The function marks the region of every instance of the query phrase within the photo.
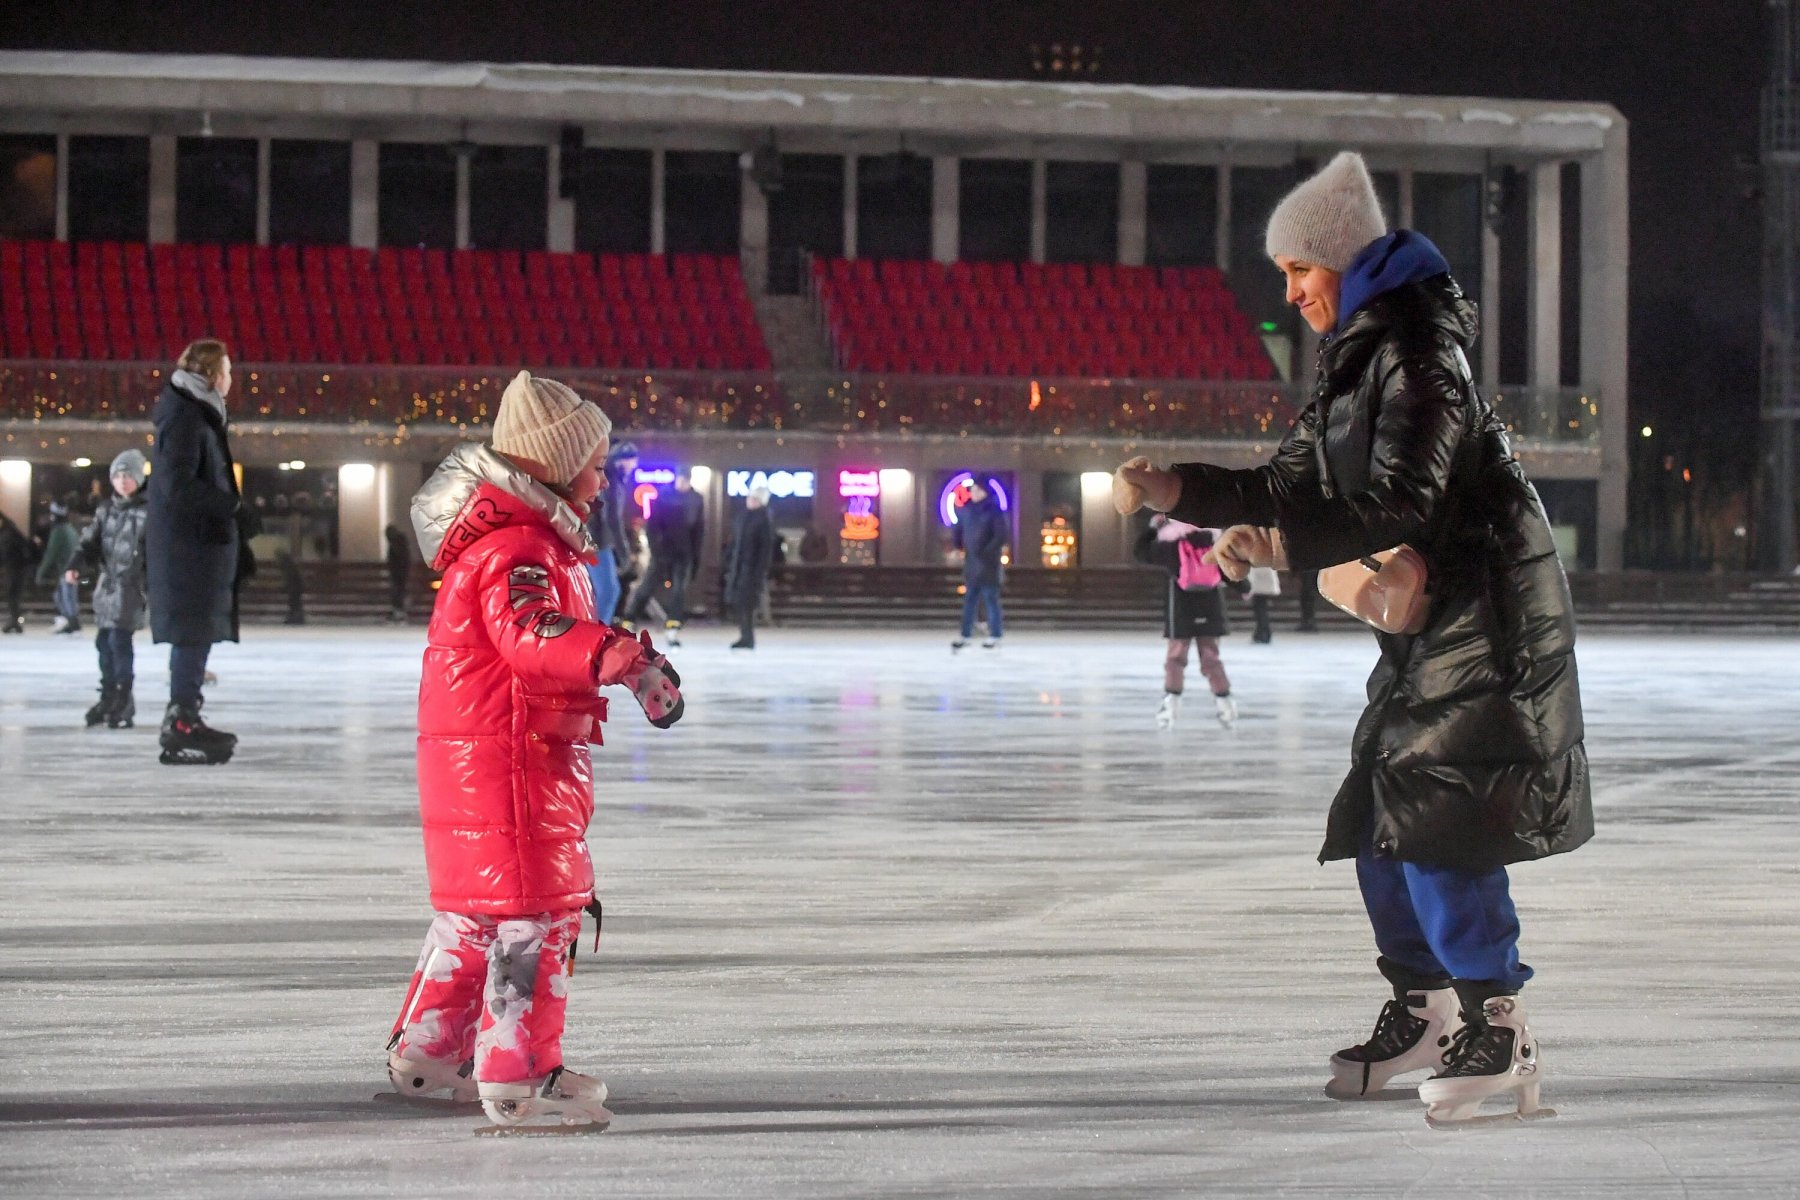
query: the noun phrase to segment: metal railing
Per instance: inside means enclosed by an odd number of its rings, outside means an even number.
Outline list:
[[[551,373],[601,405],[622,428],[655,430],[1195,439],[1265,441],[1283,434],[1303,402],[1294,384],[1260,382],[1174,380],[961,378],[810,372],[761,373],[557,369]],[[230,408],[238,421],[297,421],[362,428],[423,425],[478,427],[490,423],[511,371],[472,367],[347,366],[239,364]],[[146,420],[166,377],[161,364],[0,361],[0,420]],[[1576,445],[1598,443],[1599,397],[1584,389],[1505,389],[1490,400],[1523,442]]]

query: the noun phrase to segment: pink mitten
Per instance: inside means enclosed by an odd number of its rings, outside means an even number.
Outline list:
[[[640,636],[642,658],[622,680],[631,690],[652,725],[660,729],[667,729],[681,719],[685,709],[685,701],[680,692],[680,677],[668,659],[654,648],[649,631],[644,631]]]

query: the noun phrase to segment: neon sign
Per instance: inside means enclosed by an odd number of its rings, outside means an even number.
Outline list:
[[[659,495],[657,485],[645,482],[637,484],[632,493],[632,500],[639,509],[644,520],[648,521],[651,516],[653,506]]]
[[[878,540],[880,525],[879,518],[873,513],[874,497],[861,495],[848,496],[840,537],[845,541],[864,542]]]
[[[767,488],[772,496],[778,498],[812,498],[815,494],[816,472],[778,470],[773,472],[741,470],[729,470],[726,474],[726,495],[732,497],[747,497],[757,488]]]
[[[864,471],[840,470],[838,477],[838,494],[845,498],[872,498],[879,497],[881,493],[879,472],[874,470]]]
[[[633,479],[636,484],[665,485],[671,485],[675,482],[676,474],[674,470],[669,468],[639,468],[634,471]]]
[[[953,527],[958,523],[957,508],[970,500],[970,485],[975,481],[971,472],[964,471],[951,476],[940,493],[937,504],[941,522],[946,527]],[[1002,512],[1010,512],[1010,499],[1004,487],[997,479],[989,476],[984,486],[995,497]]]

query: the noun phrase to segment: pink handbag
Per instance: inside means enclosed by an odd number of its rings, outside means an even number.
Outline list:
[[[1205,561],[1205,550],[1184,539],[1178,543],[1179,570],[1177,585],[1183,591],[1205,590],[1218,587],[1222,581],[1221,571],[1216,564]]]
[[[1363,558],[1321,570],[1318,575],[1318,592],[1335,606],[1382,632],[1393,634],[1416,634],[1424,628],[1429,608],[1425,559],[1409,546],[1404,544]]]

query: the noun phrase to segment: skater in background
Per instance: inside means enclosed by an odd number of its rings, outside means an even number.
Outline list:
[[[304,577],[292,552],[284,547],[275,553],[275,560],[282,577],[287,610],[283,624],[295,626],[306,624],[305,607],[305,590]],[[209,672],[206,682],[210,684],[215,681]]]
[[[64,578],[73,585],[83,572],[97,572],[92,599],[100,677],[99,699],[84,715],[88,728],[104,723],[110,728],[131,728],[134,723],[134,633],[144,625],[148,605],[144,550],[147,513],[143,492],[147,467],[145,456],[137,449],[127,449],[113,459],[108,472],[114,495],[100,503],[95,516],[82,535],[73,561]]]
[[[65,499],[51,501],[48,506],[49,522],[44,538],[44,548],[37,568],[36,581],[39,585],[51,587],[54,610],[51,631],[58,634],[73,634],[81,631],[78,582],[67,579],[68,568],[77,553],[80,535],[71,518],[69,501]]]
[[[768,508],[770,493],[766,486],[752,489],[735,521],[725,565],[724,601],[739,625],[739,638],[729,648],[751,650],[755,649],[755,627],[757,612],[762,603],[774,557],[776,537]]]
[[[999,647],[1004,632],[1001,594],[1003,583],[1003,561],[1010,532],[1008,519],[984,483],[972,479],[968,488],[968,500],[959,507],[952,535],[954,547],[963,552],[964,602],[959,634],[950,647],[955,654],[972,641],[978,608],[983,611],[989,632],[982,644],[986,649]]]
[[[1237,710],[1219,648],[1219,639],[1229,634],[1220,569],[1203,557],[1213,544],[1215,532],[1174,521],[1159,513],[1152,517],[1134,541],[1134,557],[1139,562],[1162,569],[1170,576],[1164,610],[1164,694],[1155,718],[1159,729],[1172,729],[1178,719],[1190,647],[1197,652],[1200,668],[1214,698],[1217,721],[1229,729],[1236,720]]]
[[[1294,575],[1299,608],[1299,619],[1296,631],[1303,633],[1318,633],[1316,612],[1319,595],[1316,571],[1295,571]]]
[[[679,646],[679,632],[687,616],[686,592],[701,557],[704,529],[704,499],[693,491],[688,471],[684,468],[676,473],[673,491],[659,494],[647,525],[651,561],[633,593],[625,615],[628,629],[642,624],[653,602],[660,605],[665,614],[664,623],[671,646]]]
[[[624,442],[610,450],[605,466],[607,486],[596,499],[588,520],[588,531],[597,548],[596,562],[588,568],[595,597],[597,620],[604,624],[612,624],[621,598],[621,573],[629,556],[629,544],[625,521],[632,502],[639,451],[633,443]]]
[[[413,500],[413,522],[427,565],[444,573],[428,632],[419,699],[418,779],[432,904],[438,911],[388,1046],[390,1083],[401,1096],[480,1100],[498,1128],[567,1120],[595,1130],[609,1122],[603,1082],[564,1069],[561,1046],[571,953],[584,907],[594,906],[594,875],[585,836],[595,802],[590,755],[608,710],[600,688],[625,685],[658,728],[681,718],[678,678],[644,633],[640,641],[593,619],[593,597],[584,565],[595,557],[584,519],[601,488],[610,423],[600,410],[560,383],[521,372],[505,389],[489,444],[467,443],[451,454]]]
[[[1272,640],[1272,609],[1274,599],[1280,595],[1280,574],[1271,566],[1255,566],[1250,569],[1246,581],[1249,593],[1254,623],[1252,641],[1258,644],[1269,644]]]
[[[4,513],[0,513],[0,574],[4,574],[0,586],[4,591],[6,610],[4,624],[0,624],[0,634],[24,634],[23,605],[23,594],[35,553],[35,546],[31,536]]]
[[[411,537],[396,524],[390,523],[385,528],[385,567],[388,587],[389,609],[388,620],[393,623],[405,623],[408,618],[408,589],[412,552]]]
[[[237,736],[208,726],[200,717],[207,662],[214,643],[238,640],[238,588],[252,568],[246,542],[255,520],[241,502],[229,443],[225,402],[232,388],[231,360],[224,342],[203,338],[186,347],[153,409],[154,440],[146,538],[151,630],[154,642],[170,644],[170,694],[161,729],[162,762],[171,765],[227,762],[235,750]]]
[[[1467,360],[1477,331],[1476,315],[1432,243],[1413,231],[1389,232],[1361,156],[1346,151],[1281,201],[1267,227],[1266,245],[1302,318],[1321,336],[1318,389],[1266,466],[1241,471],[1196,462],[1161,471],[1141,457],[1122,466],[1115,485],[1124,509],[1140,502],[1188,523],[1229,525],[1212,552],[1229,579],[1256,565],[1318,571],[1405,544],[1425,560],[1428,574],[1426,624],[1417,634],[1378,634],[1381,657],[1368,682],[1369,705],[1354,731],[1352,770],[1331,804],[1321,860],[1353,859],[1384,976],[1393,990],[1369,1040],[1332,1056],[1329,1094],[1346,1100],[1376,1094],[1397,1074],[1431,1069],[1419,1092],[1434,1125],[1469,1122],[1487,1096],[1514,1096],[1519,1116],[1537,1115],[1544,1072],[1539,1045],[1527,1026],[1520,990],[1533,973],[1518,957],[1519,921],[1509,893],[1508,865],[1573,850],[1592,837],[1593,821],[1569,591],[1542,505],[1512,451],[1505,427],[1476,389]]]

